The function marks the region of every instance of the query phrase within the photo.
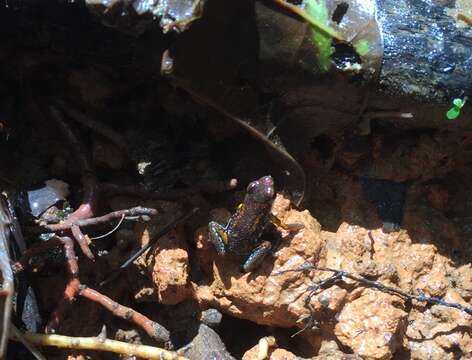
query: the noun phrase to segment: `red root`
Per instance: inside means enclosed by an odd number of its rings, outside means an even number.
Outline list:
[[[76,221],[72,224],[65,222],[66,221],[56,224],[46,224],[34,229],[29,229],[31,233],[57,232],[70,230],[73,224],[79,227],[92,226],[107,223],[115,219],[121,219],[124,215],[125,217],[148,216],[153,216],[157,214],[157,210],[152,208],[147,208],[139,206],[132,208],[115,211],[99,217],[84,219]]]
[[[87,235],[84,235],[80,229],[76,224],[72,224],[71,226],[71,230],[72,234],[78,243],[82,251],[90,260],[94,261],[96,259],[95,258],[89,247],[89,242],[90,240]]]
[[[54,329],[58,326],[62,319],[66,310],[76,299],[79,292],[80,280],[78,279],[79,271],[77,259],[74,248],[74,244],[71,238],[67,237],[58,238],[62,243],[64,247],[64,252],[66,260],[66,269],[69,276],[69,280],[64,293],[63,298],[51,315],[51,319],[46,327],[46,332],[54,332]]]
[[[104,295],[95,290],[83,286],[80,291],[79,295],[99,304],[116,316],[131,322],[140,327],[152,338],[157,341],[166,342],[170,340],[170,335],[167,329],[143,315],[126,306],[121,305]]]

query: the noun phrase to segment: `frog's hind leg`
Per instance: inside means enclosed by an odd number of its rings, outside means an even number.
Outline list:
[[[260,265],[267,254],[269,253],[272,246],[270,242],[268,241],[263,241],[259,246],[255,248],[252,252],[247,258],[243,264],[243,269],[245,272],[249,272],[254,270],[255,269]]]
[[[209,241],[215,246],[216,250],[219,255],[225,255],[228,238],[228,234],[225,227],[216,222],[212,221],[208,224],[209,236]]]

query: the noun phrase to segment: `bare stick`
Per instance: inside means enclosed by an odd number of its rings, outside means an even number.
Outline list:
[[[157,341],[166,342],[170,340],[170,332],[161,325],[154,321],[128,307],[121,305],[97,291],[81,285],[79,295],[103,306],[113,314],[118,317],[131,322],[143,329],[150,337]]]
[[[51,334],[52,335],[26,332],[23,335],[26,340],[33,344],[41,346],[52,346],[60,348],[84,350],[106,351],[124,355],[136,356],[142,358],[160,360],[187,360],[187,358],[180,356],[176,353],[159,348],[145,345],[132,344],[98,337],[73,337]],[[13,335],[10,339],[18,341],[19,339]]]
[[[416,294],[410,294],[400,289],[388,286],[376,281],[370,280],[366,278],[352,274],[342,270],[316,266],[310,263],[306,263],[298,268],[294,269],[279,271],[276,275],[288,272],[292,272],[312,270],[327,271],[335,274],[326,279],[307,288],[310,292],[307,301],[313,296],[316,291],[325,286],[331,283],[331,284],[343,278],[348,278],[357,282],[363,284],[373,287],[383,292],[398,296],[407,300],[414,300],[431,304],[440,305],[457,309],[466,313],[472,315],[472,307],[464,306],[458,303],[450,303],[436,297],[427,296],[422,293]]]

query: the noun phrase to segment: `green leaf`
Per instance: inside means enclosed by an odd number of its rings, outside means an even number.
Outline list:
[[[367,40],[363,39],[362,39],[357,42],[353,44],[356,51],[358,55],[362,56],[366,55],[369,51],[369,44]]]
[[[460,114],[460,108],[456,107],[452,107],[446,114],[446,115],[449,120],[453,120],[457,118]]]
[[[317,52],[317,57],[320,70],[323,73],[329,71],[331,64],[331,55],[333,54],[334,50],[331,45],[332,41],[332,37],[312,27],[311,30],[311,37]],[[329,20],[329,14],[328,9],[324,0],[307,0],[305,9],[308,14],[322,24],[327,24]]]
[[[463,107],[466,101],[459,98],[455,98],[453,101],[454,106],[459,108],[459,109]]]

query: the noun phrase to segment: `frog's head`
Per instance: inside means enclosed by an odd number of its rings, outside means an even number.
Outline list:
[[[259,203],[266,203],[271,202],[275,199],[274,183],[273,178],[269,175],[260,178],[250,183],[247,188],[247,194],[246,192],[248,198]]]

